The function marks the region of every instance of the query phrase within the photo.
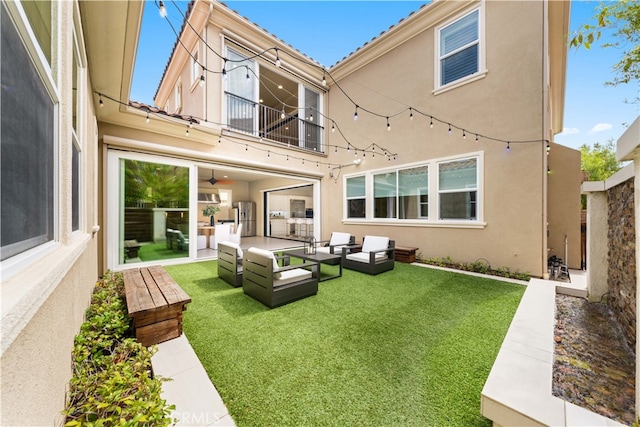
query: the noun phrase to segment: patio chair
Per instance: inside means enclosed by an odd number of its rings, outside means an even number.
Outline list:
[[[341,232],[332,232],[330,240],[326,241],[321,241],[317,242],[318,246],[315,251],[328,254],[341,254],[342,247],[348,245],[355,245],[355,237],[349,233]]]
[[[243,224],[241,223],[240,223],[237,228],[236,232],[234,233],[230,233],[229,240],[230,241],[238,245],[240,245],[241,241],[241,236]]]
[[[319,263],[311,261],[304,264],[279,266],[276,257],[273,252],[253,247],[244,252],[242,286],[245,293],[270,308],[274,308],[291,302],[317,294],[319,274]]]
[[[219,224],[215,225],[215,229],[214,230],[215,234],[210,237],[210,248],[217,249],[218,242],[226,241],[230,241],[230,230],[231,226],[227,223],[223,224]]]
[[[377,236],[364,236],[362,245],[351,245],[342,247],[342,267],[374,275],[394,269],[395,247],[395,241],[391,240],[387,237]]]
[[[189,250],[189,237],[184,235],[181,230],[174,230],[175,239],[177,244],[177,248],[178,250],[187,251]]]
[[[218,243],[218,277],[235,287],[238,287],[242,286],[243,271],[243,252],[239,245],[229,241],[226,241]]]

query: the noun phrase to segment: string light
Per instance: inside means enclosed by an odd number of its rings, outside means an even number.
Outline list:
[[[185,134],[188,138],[189,134],[189,127],[187,124]]]
[[[146,118],[146,123],[149,123],[150,121],[149,111],[148,113],[147,111]]]
[[[332,125],[331,132],[334,133],[335,133],[335,122],[333,122]]]
[[[284,102],[283,104],[281,114],[281,119],[283,119],[286,117],[285,110]]]
[[[219,137],[218,142],[219,147],[221,144],[221,137]]]
[[[163,1],[159,1],[159,13],[161,17],[166,18],[167,14],[167,11]]]
[[[322,85],[324,87],[325,87],[327,82],[326,79],[326,75],[324,70],[323,69]]]
[[[410,121],[412,121],[414,117],[413,115],[413,111],[411,107],[409,109],[410,113],[409,117]]]
[[[451,124],[448,124],[449,128],[448,126],[448,133],[451,134],[452,132]]]
[[[550,142],[547,142],[546,147],[546,154],[549,155],[551,148],[551,147],[549,143]]]
[[[354,115],[353,117],[354,121],[357,121],[358,119],[358,107],[356,104],[355,109]]]
[[[246,66],[246,80],[250,80],[249,68],[250,67]]]
[[[478,142],[479,141],[479,137],[477,133],[475,136],[475,141]]]
[[[507,146],[506,149],[508,153],[510,150],[510,142],[507,142]]]
[[[278,50],[279,49],[275,48],[276,57],[275,62],[275,66],[279,68],[280,66],[281,68],[281,61],[278,54]]]
[[[387,117],[387,131],[390,131],[391,129],[391,127],[389,121],[389,117]]]
[[[463,132],[463,139],[466,139],[466,133],[464,129]]]
[[[204,74],[200,76],[199,86],[202,87],[204,87],[205,83],[205,79]]]
[[[430,128],[433,128],[433,117],[430,117]]]
[[[102,99],[102,94],[99,94],[99,108],[103,108],[104,107],[104,103]]]

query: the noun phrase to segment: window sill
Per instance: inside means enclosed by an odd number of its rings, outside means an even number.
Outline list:
[[[476,73],[464,78],[455,81],[444,86],[441,86],[432,91],[433,95],[438,95],[440,94],[456,88],[476,81],[485,78],[488,73],[488,70],[484,70],[484,71]]]
[[[369,226],[374,225],[378,226],[411,227],[436,228],[476,229],[484,229],[488,223],[480,221],[439,221],[417,220],[376,219],[372,220],[360,219],[343,219],[341,223],[348,225],[365,225]]]

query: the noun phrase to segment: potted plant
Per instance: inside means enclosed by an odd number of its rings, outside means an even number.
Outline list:
[[[219,212],[220,208],[216,206],[209,205],[204,208],[202,212],[204,217],[205,216],[209,216],[210,218],[210,225],[213,226],[215,221],[214,220],[214,215]]]

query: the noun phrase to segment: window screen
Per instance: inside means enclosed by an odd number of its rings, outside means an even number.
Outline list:
[[[445,85],[452,82],[479,71],[479,10],[475,11],[456,21],[440,30],[440,85]]]
[[[0,239],[2,245],[0,257],[3,260],[54,239],[54,191],[55,105],[44,85],[6,9],[2,5],[0,38],[1,56],[1,91],[0,172],[1,176],[0,191],[0,210],[1,214]]]

